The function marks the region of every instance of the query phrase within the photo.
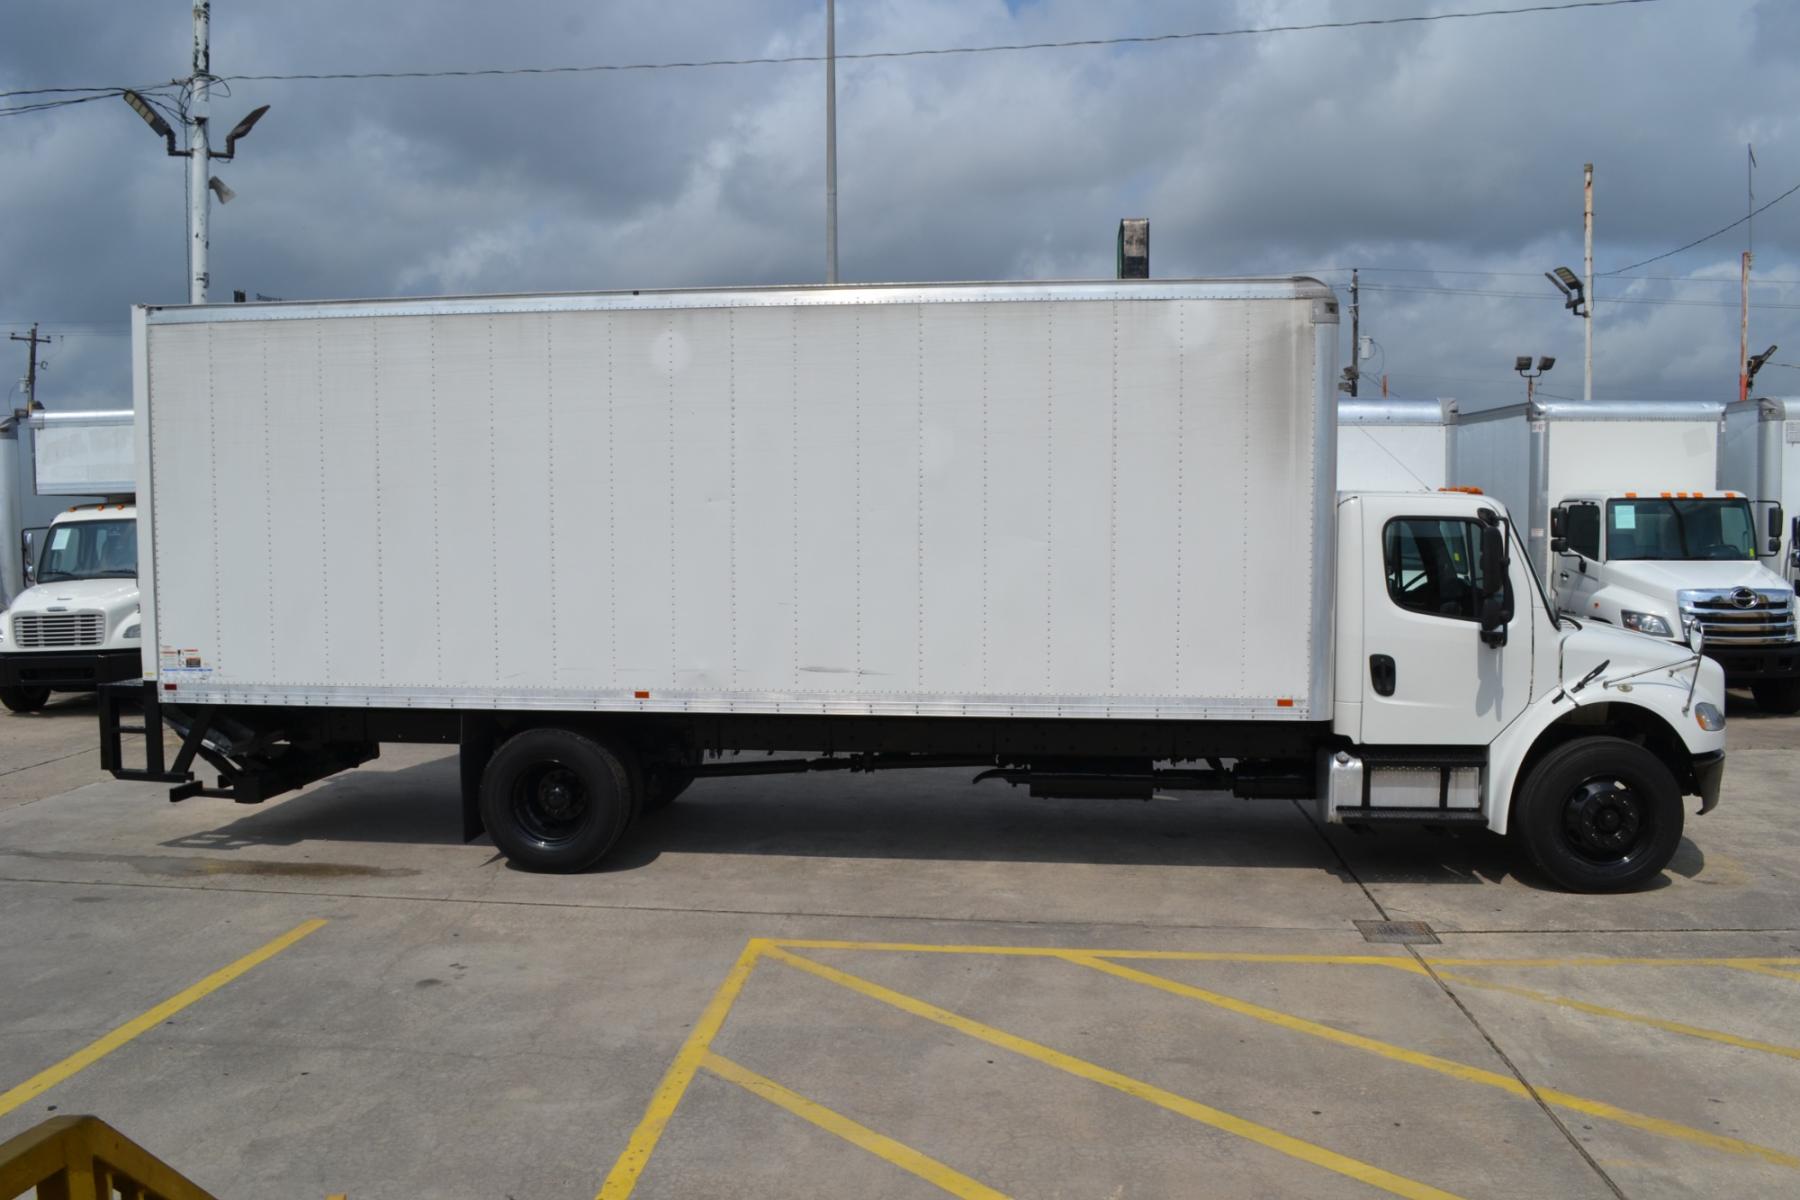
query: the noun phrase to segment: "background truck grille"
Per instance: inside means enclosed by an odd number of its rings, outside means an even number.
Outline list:
[[[66,648],[100,646],[105,640],[104,614],[97,612],[79,612],[63,614],[15,614],[12,619],[14,645],[21,649]]]
[[[1792,594],[1787,592],[1736,589],[1713,591],[1683,591],[1680,596],[1683,624],[1698,619],[1708,644],[1741,645],[1791,643],[1796,640],[1795,618]]]

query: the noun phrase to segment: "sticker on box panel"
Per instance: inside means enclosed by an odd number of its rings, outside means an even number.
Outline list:
[[[160,673],[165,676],[195,678],[202,678],[210,675],[215,667],[207,662],[198,648],[180,648],[163,646],[159,652]]]

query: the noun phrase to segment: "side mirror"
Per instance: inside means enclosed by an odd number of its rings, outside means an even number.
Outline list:
[[[1701,621],[1696,618],[1688,622],[1686,633],[1686,641],[1691,651],[1697,655],[1702,653],[1704,648],[1704,633]]]
[[[23,575],[24,582],[27,587],[35,585],[34,536],[34,531],[24,531],[21,536]]]
[[[1481,520],[1480,568],[1483,587],[1480,610],[1481,639],[1487,646],[1500,647],[1507,643],[1507,625],[1512,615],[1507,599],[1507,579],[1509,563],[1504,527],[1492,510],[1484,509],[1478,514]]]
[[[1552,554],[1567,554],[1569,549],[1567,534],[1567,507],[1557,507],[1551,511],[1550,547]]]
[[[1781,547],[1782,531],[1784,523],[1782,506],[1778,502],[1771,505],[1768,515],[1767,530],[1768,543],[1767,548],[1769,553],[1778,553]]]

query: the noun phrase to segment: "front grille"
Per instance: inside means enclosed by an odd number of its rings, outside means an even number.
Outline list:
[[[45,614],[33,613],[15,614],[12,619],[13,642],[18,649],[74,648],[101,646],[105,640],[105,618],[101,612],[79,612],[62,614]]]
[[[1683,626],[1698,620],[1707,643],[1721,645],[1752,645],[1796,642],[1796,632],[1793,596],[1790,592],[1742,588],[1726,590],[1685,590],[1680,593]]]

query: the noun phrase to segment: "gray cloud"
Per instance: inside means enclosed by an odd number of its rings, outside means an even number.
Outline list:
[[[841,245],[846,279],[1026,278],[1110,273],[1115,219],[1150,215],[1157,274],[1279,273],[1365,266],[1364,320],[1398,395],[1458,395],[1475,406],[1516,398],[1513,353],[1557,353],[1547,391],[1579,394],[1581,332],[1538,275],[1559,262],[1580,268],[1580,164],[1597,163],[1601,269],[1658,253],[1744,212],[1744,142],[1756,142],[1762,199],[1800,180],[1800,7],[1777,0],[1667,0],[1636,8],[1142,46],[845,63],[840,66]],[[264,102],[275,106],[234,162],[218,167],[241,197],[213,214],[214,297],[239,287],[287,298],[806,281],[822,276],[822,70],[804,65],[505,79],[239,83],[213,106],[219,125]],[[9,181],[0,198],[0,322],[13,329],[38,317],[64,335],[42,394],[53,406],[113,405],[128,395],[127,306],[183,297],[182,173],[122,104],[112,101],[0,120]],[[822,6],[793,0],[492,6],[468,0],[215,1],[215,68],[220,74],[636,61],[818,52]],[[1737,231],[1640,273],[1678,279],[1601,280],[1596,336],[1597,394],[1726,396],[1735,377]],[[1358,17],[1371,9],[1343,0],[1219,4],[842,0],[841,51],[1101,36]],[[182,74],[188,36],[186,0],[133,4],[15,0],[0,53],[0,87],[151,83]],[[1800,281],[1800,196],[1756,220],[1758,276]],[[1752,340],[1800,344],[1800,283],[1758,285]],[[1766,383],[1800,393],[1800,373],[1771,368]],[[1454,10],[1449,0],[1410,0],[1393,11]]]

